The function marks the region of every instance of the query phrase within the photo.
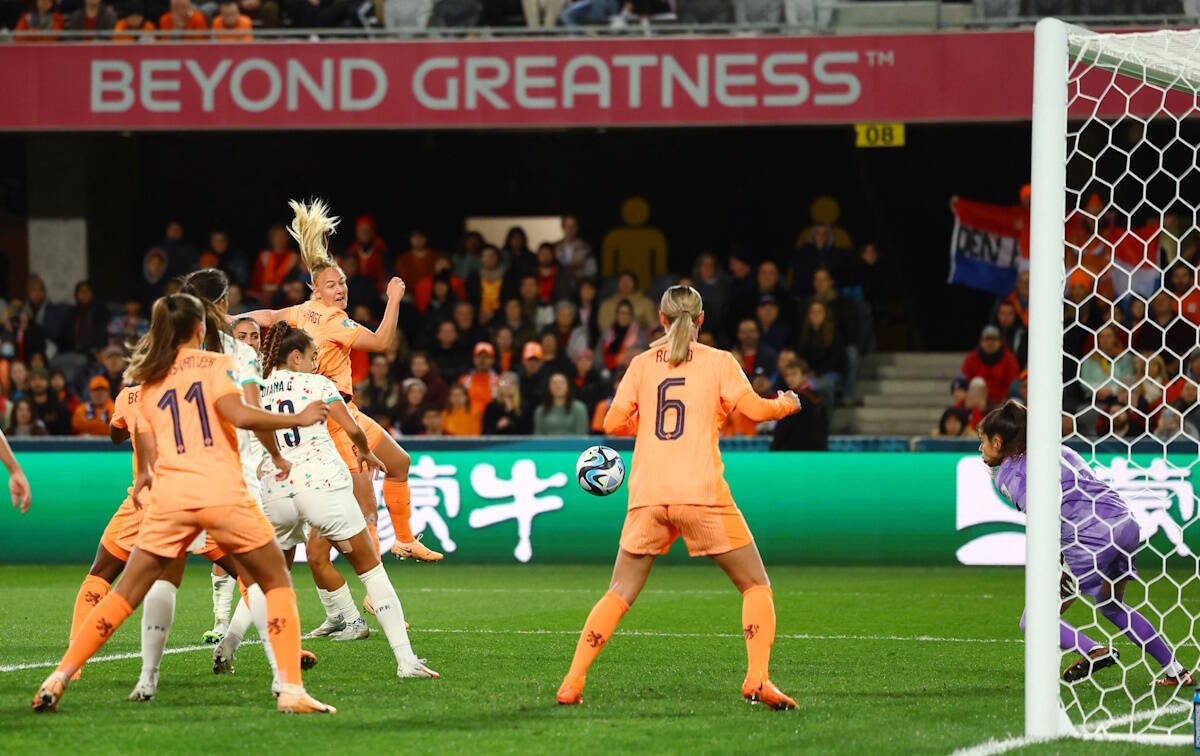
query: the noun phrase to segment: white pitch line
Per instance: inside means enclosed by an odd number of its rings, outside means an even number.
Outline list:
[[[603,592],[593,588],[512,588],[424,587],[415,589],[409,589],[407,593],[435,594],[444,593],[521,594],[576,594],[599,595]],[[841,591],[815,590],[786,590],[778,589],[775,595],[816,595],[830,597],[896,598],[900,595],[894,592]],[[731,588],[725,589],[644,589],[640,595],[672,596],[676,595],[699,596],[724,596],[736,598],[738,594]],[[935,593],[921,594],[906,593],[902,596],[907,600],[916,598],[963,600],[991,600],[995,598],[994,594]]]
[[[974,746],[953,751],[952,756],[995,756],[1023,747],[1070,738],[1088,741],[1122,741],[1145,745],[1180,746],[1192,742],[1189,735],[1118,733],[1109,732],[1112,728],[1188,711],[1192,706],[1181,702],[1166,705],[1161,708],[1085,724],[1077,732],[1056,737],[1040,738],[1023,736],[1000,739],[993,738]]]
[[[777,634],[777,640],[874,642],[882,641],[893,642],[980,644],[996,644],[1023,643],[1021,639],[993,638],[966,638],[917,635],[913,636],[786,634]],[[410,633],[481,635],[578,635],[578,630],[522,629],[420,628],[413,628]],[[742,633],[699,633],[631,630],[620,630],[617,636],[659,638],[710,638],[717,639],[742,638]],[[57,660],[0,665],[0,673],[5,673],[58,666]],[[92,664],[141,658],[140,653],[129,652],[92,657],[86,664]],[[214,646],[208,644],[167,648],[164,654],[178,654],[210,649]],[[243,641],[242,646],[256,644],[262,641]]]

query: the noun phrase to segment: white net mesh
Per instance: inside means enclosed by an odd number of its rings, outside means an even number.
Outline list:
[[[1066,266],[1067,282],[1064,304],[1064,437],[1100,479],[1120,495],[1118,503],[1083,475],[1063,488],[1063,559],[1076,581],[1063,592],[1075,601],[1063,618],[1102,648],[1092,651],[1100,663],[1083,663],[1080,679],[1062,684],[1061,697],[1073,722],[1084,731],[1110,736],[1191,736],[1191,687],[1155,685],[1173,672],[1172,661],[1193,672],[1198,662],[1197,619],[1200,614],[1200,534],[1195,487],[1200,418],[1196,386],[1200,376],[1200,291],[1196,286],[1200,239],[1196,226],[1200,195],[1200,99],[1200,32],[1100,35],[1081,32],[1069,35],[1072,53],[1068,71]],[[1063,668],[1068,671],[1091,645],[1063,628]],[[1102,649],[1115,649],[1120,660],[1104,669],[1095,668],[1112,661]]]

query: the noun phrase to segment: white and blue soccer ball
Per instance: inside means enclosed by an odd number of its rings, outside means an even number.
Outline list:
[[[623,483],[625,476],[625,465],[619,454],[613,449],[606,446],[598,445],[586,449],[577,460],[576,472],[579,485],[584,490],[596,496],[607,496],[617,491]]]

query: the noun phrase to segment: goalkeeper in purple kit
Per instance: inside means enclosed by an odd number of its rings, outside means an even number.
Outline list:
[[[1122,497],[1106,483],[1098,479],[1080,455],[1064,445],[1060,449],[1062,497],[1061,510],[1062,613],[1083,593],[1091,597],[1104,617],[1161,665],[1163,674],[1154,685],[1165,688],[1194,686],[1193,676],[1176,661],[1172,650],[1143,615],[1123,602],[1127,580],[1136,575],[1134,555],[1140,545],[1139,528]],[[1018,402],[1010,400],[984,417],[979,426],[980,451],[999,491],[1021,511],[1026,511],[1026,408]],[[1060,619],[1060,647],[1083,655],[1063,671],[1063,680],[1073,683],[1119,661],[1117,649],[1102,646],[1065,621]],[[1026,618],[1022,615],[1020,624],[1023,631]]]

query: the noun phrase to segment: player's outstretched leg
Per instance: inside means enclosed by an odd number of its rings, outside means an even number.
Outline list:
[[[1162,666],[1164,675],[1155,682],[1156,687],[1171,688],[1194,687],[1192,674],[1181,666],[1175,658],[1173,652],[1147,619],[1138,611],[1127,606],[1118,598],[1110,597],[1106,599],[1098,599],[1100,613],[1107,619],[1131,641],[1146,651]]]
[[[1070,684],[1086,678],[1094,673],[1119,663],[1119,652],[1115,649],[1102,646],[1065,620],[1060,619],[1060,648],[1065,651],[1073,651],[1082,656],[1063,670],[1062,679]],[[1025,633],[1026,615],[1023,611],[1019,624],[1021,631]],[[1063,604],[1061,611],[1065,611],[1070,604],[1069,602]]]
[[[229,627],[231,609],[236,586],[236,579],[215,563],[212,568],[211,576],[214,623],[213,628],[205,632],[202,637],[204,642],[213,644],[217,643],[224,637]]]
[[[331,544],[314,530],[310,535],[306,548],[311,572],[322,604],[326,611],[326,619],[320,626],[306,634],[306,638],[330,636],[340,641],[361,639],[369,637],[369,628],[356,607],[354,599],[345,580],[329,560]]]
[[[613,575],[609,589],[593,607],[586,620],[569,669],[556,695],[557,702],[561,705],[576,705],[581,703],[588,670],[614,632],[619,622],[640,593],[654,563],[655,555],[637,555],[620,548],[614,567]]]
[[[134,548],[120,584],[94,607],[78,625],[76,635],[56,669],[46,678],[33,698],[32,707],[35,712],[55,711],[73,674],[104,645],[116,630],[132,613],[134,608],[141,602],[152,584],[162,573],[169,560]]]
[[[748,665],[747,674],[742,687],[742,698],[752,703],[763,703],[777,710],[793,709],[797,703],[773,684],[769,677],[769,665],[771,649],[775,638],[776,620],[772,591],[760,556],[753,542],[725,553],[713,556],[714,561],[723,569],[743,595],[742,628],[746,641]]]
[[[73,640],[81,623],[109,592],[113,581],[120,575],[125,566],[128,555],[119,556],[112,553],[102,543],[98,547],[91,569],[81,584],[74,603],[68,641]],[[81,670],[76,670],[71,679],[76,681],[81,675]]]
[[[391,553],[399,559],[410,559],[423,562],[437,562],[443,560],[443,555],[423,545],[418,537],[414,537],[411,527],[411,495],[408,480],[408,476],[411,460],[409,456],[389,434],[380,434],[379,440],[373,445],[372,452],[385,464],[387,471],[382,486],[382,495],[393,525],[395,540]],[[363,480],[370,484],[370,473],[354,473],[356,499],[363,496]],[[374,501],[374,491],[371,485],[370,494],[372,506]]]

